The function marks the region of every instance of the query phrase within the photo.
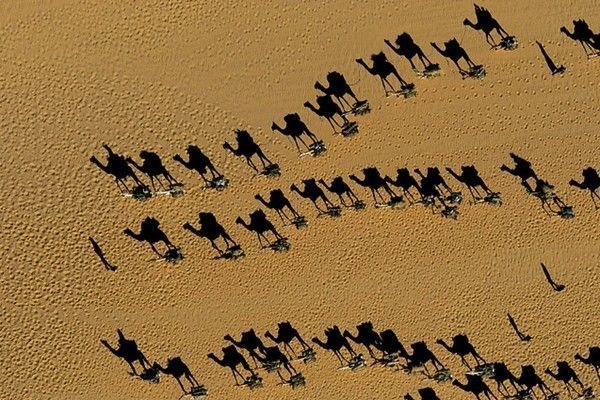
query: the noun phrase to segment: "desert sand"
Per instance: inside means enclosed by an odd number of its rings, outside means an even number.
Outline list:
[[[439,384],[379,366],[339,372],[334,355],[317,348],[317,363],[298,366],[308,384],[294,391],[263,371],[264,388],[254,391],[233,386],[232,374],[206,358],[208,352],[220,353],[224,336],[253,328],[261,334],[281,320],[291,320],[307,340],[334,324],[349,330],[368,319],[379,329],[393,328],[405,345],[424,339],[456,376],[464,380],[464,366],[433,341],[465,332],[486,360],[502,360],[517,374],[522,364],[532,364],[555,391],[565,389],[542,372],[560,359],[568,360],[586,384],[600,390],[594,370],[573,359],[574,354],[600,344],[599,304],[598,215],[587,193],[567,185],[586,166],[599,167],[600,60],[587,61],[581,46],[558,31],[576,18],[585,18],[596,32],[600,27],[597,1],[484,1],[506,30],[519,38],[520,48],[510,52],[489,50],[482,33],[464,27],[462,19],[475,17],[470,1],[330,1],[326,2],[202,1],[20,1],[0,4],[2,35],[0,74],[2,212],[0,353],[5,367],[0,399],[176,399],[182,394],[174,379],[165,376],[158,386],[130,378],[127,364],[109,353],[98,340],[116,341],[116,328],[135,340],[152,363],[179,354],[214,399],[397,399],[431,385],[443,400],[472,398],[449,383]],[[370,205],[362,212],[345,211],[340,218],[317,218],[312,204],[287,190],[302,179],[345,177],[371,165],[392,176],[398,167],[459,166],[473,163],[491,188],[502,193],[503,206],[461,204],[459,220],[444,219],[419,206],[403,210],[375,209],[365,188],[352,187]],[[120,196],[113,180],[88,161],[93,154],[104,162],[103,142],[118,152],[137,158],[141,150],[156,151],[188,191],[180,198],[159,197],[140,202]],[[312,85],[333,70],[343,72],[359,96],[370,99],[372,113],[356,117],[361,132],[350,139],[332,135],[329,125],[301,105],[317,95]],[[260,250],[255,236],[233,222],[259,207],[253,195],[281,187],[310,223],[305,230],[282,226],[274,212],[266,212],[293,246],[287,254]],[[526,194],[516,178],[498,170],[509,161],[509,151],[524,156],[574,209],[575,219],[548,218],[538,200]],[[212,212],[247,253],[237,261],[215,260],[211,245],[180,228],[186,222],[195,222],[199,211]],[[247,129],[283,171],[279,179],[255,178],[246,163],[220,147],[224,140],[233,141],[233,129]],[[353,61],[383,50],[404,78],[417,84],[418,96],[407,99],[384,96],[379,82]],[[323,157],[299,159],[290,140],[269,130],[272,122],[296,111],[329,148]],[[178,264],[155,262],[148,246],[122,235],[127,226],[137,231],[144,216],[154,216],[186,258]],[[200,178],[171,159],[191,143],[200,146],[231,181],[224,192],[203,190]],[[442,67],[443,76],[422,81],[383,43],[408,31],[431,59]],[[465,80],[428,44],[457,37],[474,61],[487,66],[484,80]],[[564,76],[550,76],[534,40],[542,41],[553,58],[568,68]],[[105,272],[87,240],[92,235],[118,270]],[[552,292],[539,269],[543,261],[567,290]],[[505,318],[509,311],[533,341],[520,343]]]

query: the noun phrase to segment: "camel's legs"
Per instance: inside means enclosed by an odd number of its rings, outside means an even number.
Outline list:
[[[211,245],[221,256],[223,253],[220,249],[216,244],[214,240],[210,240]]]
[[[175,377],[177,382],[184,393],[188,393],[187,392],[180,379],[181,378]]]
[[[317,205],[316,200],[311,200],[313,204],[317,209],[320,213],[324,213],[326,211],[321,210],[321,208]]]
[[[335,354],[338,360],[343,367],[344,363],[344,362],[348,362],[339,351],[334,350],[334,354]]]
[[[153,243],[150,243],[151,248],[155,253],[161,257],[162,257],[164,256],[160,253],[158,251],[154,245]]]
[[[600,199],[600,196],[594,191],[590,190],[590,193],[592,201],[595,207],[595,209],[597,209],[599,208],[596,202],[596,198]]]
[[[246,161],[249,166],[256,172],[258,173],[259,172],[257,168],[251,159],[251,156],[247,156],[249,157],[246,157]]]
[[[458,61],[456,60],[452,60],[456,66],[459,72],[459,73],[464,74],[466,74],[466,71],[462,69],[458,63]]]
[[[235,368],[231,368],[232,373],[237,387],[239,384],[237,376],[240,376],[242,379],[242,383],[245,379]]]
[[[133,363],[128,361],[128,363],[131,369],[134,376],[138,376],[137,372],[133,364]]]
[[[187,371],[185,374],[186,379],[193,385],[191,386],[200,386],[199,382],[196,379],[191,372]]]
[[[287,222],[285,221],[289,222],[290,220],[285,214],[282,209],[275,209],[275,210],[277,214],[281,220],[284,225]],[[284,217],[285,215],[285,219]]]
[[[384,79],[386,78],[380,77],[381,81],[385,94],[386,97],[389,96],[389,93],[385,84],[385,82],[388,82]],[[389,81],[388,84],[389,86]],[[392,90],[393,92],[393,87]]]
[[[272,163],[260,149],[256,152],[256,153],[263,165],[263,169],[267,167],[267,165],[271,165]]]
[[[463,56],[465,60],[470,67],[475,67],[475,65],[474,63],[467,54],[466,51]]]
[[[311,348],[302,338],[297,332],[295,335],[295,337],[300,343],[303,347],[304,350],[309,349]]]
[[[130,191],[124,181],[125,180],[117,179],[119,178],[115,179],[116,184],[119,189],[122,193],[129,193]],[[122,184],[125,189],[123,192],[123,189],[121,187]]]
[[[286,351],[287,355],[292,357],[294,359],[296,358],[296,354],[291,346],[290,347],[289,341],[288,343],[284,343],[284,350]]]
[[[209,183],[210,181],[205,177],[204,173],[200,172],[199,173],[199,174],[205,183]],[[213,172],[213,174],[213,180],[215,177]]]
[[[484,35],[486,35],[486,41],[492,48],[496,47],[496,44],[490,32],[488,32]]]
[[[413,70],[417,70],[417,69],[413,61],[412,62],[412,57],[405,56],[409,63],[410,63],[411,67]],[[419,57],[425,68],[425,64],[422,59],[420,55]]]
[[[340,202],[344,207],[347,207],[348,206],[345,201],[342,195],[341,194],[337,194]]]
[[[283,238],[276,229],[277,228],[272,227],[271,230],[274,235],[277,239],[283,239]]]
[[[286,206],[292,213],[295,217],[300,217],[300,214],[292,207],[291,203],[287,202]]]
[[[221,238],[222,236],[224,240],[227,247],[228,246],[229,248],[229,242],[234,246],[238,245],[237,244],[224,230],[221,233]]]
[[[392,74],[397,78],[401,85],[401,87],[407,86],[408,84],[399,74],[395,68],[392,70]]]
[[[337,134],[337,131],[333,123],[335,120],[332,119],[334,118],[326,118],[332,128],[335,134],[336,132]],[[337,121],[336,124],[337,126]],[[333,120],[333,122],[332,121]]]
[[[427,68],[427,66],[431,65],[432,63],[420,48],[419,49],[417,52],[417,55],[420,60],[423,64],[424,67]],[[426,60],[428,64],[424,64],[426,63],[422,60]]]
[[[470,365],[467,361],[464,356],[461,356],[461,363],[466,366],[469,370],[473,370],[472,369]]]
[[[307,149],[311,149],[310,148],[304,141],[301,136],[296,136],[298,137],[294,137],[297,138]],[[297,146],[299,151],[300,151],[297,142],[296,144]],[[314,138],[313,140],[313,144],[315,142]],[[312,138],[310,135],[309,137],[312,139]],[[294,140],[296,140],[295,138]]]

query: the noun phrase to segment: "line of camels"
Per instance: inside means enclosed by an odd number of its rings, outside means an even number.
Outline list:
[[[555,394],[529,364],[523,366],[519,377],[514,376],[503,362],[487,363],[475,350],[465,334],[456,335],[450,346],[441,339],[435,342],[458,357],[468,370],[465,383],[455,379],[423,341],[412,343],[408,352],[391,329],[376,332],[369,321],[357,326],[357,336],[334,325],[325,330],[325,342],[315,336],[313,344],[334,354],[343,369],[356,369],[367,365],[367,360],[351,346],[351,342],[363,345],[371,358],[371,365],[380,365],[408,372],[419,372],[439,382],[450,380],[452,384],[476,397],[497,398],[483,378],[493,379],[500,395],[525,400],[538,389],[544,397],[554,399]],[[263,385],[257,369],[276,372],[281,382],[296,387],[304,385],[304,378],[294,362],[300,360],[307,364],[316,360],[316,352],[287,321],[279,323],[276,337],[267,331],[264,336],[275,344],[267,347],[253,330],[243,332],[239,342],[228,334],[223,338],[231,344],[222,348],[222,358],[210,353],[207,357],[220,365],[230,369],[237,384],[255,388]],[[398,168],[395,178],[381,173],[371,166],[363,169],[363,179],[353,174],[348,179],[370,192],[376,207],[394,207],[420,203],[447,217],[456,218],[462,194],[450,186],[437,167],[428,167],[425,173],[415,168],[416,178],[407,167]],[[89,160],[113,178],[120,192],[140,200],[156,195],[181,195],[183,185],[172,175],[159,155],[151,151],[140,151],[141,163],[115,152],[105,143],[106,164],[93,157]],[[334,133],[350,136],[358,132],[358,124],[349,119],[350,114],[361,115],[370,111],[368,101],[357,95],[341,73],[334,71],[326,75],[327,86],[317,81],[313,87],[321,93],[316,99],[316,106],[307,100],[303,106],[327,121]],[[118,330],[118,344],[115,349],[105,340],[100,341],[110,352],[128,363],[134,376],[156,383],[161,373],[175,378],[184,394],[195,398],[207,395],[207,389],[200,384],[180,357],[167,358],[166,366],[148,361],[134,340],[128,339]],[[338,176],[329,181],[313,178],[302,180],[302,188],[292,183],[290,190],[313,204],[319,215],[340,216],[342,207],[361,211],[366,205],[343,177]],[[572,208],[555,193],[553,185],[539,177],[527,160],[511,153],[514,167],[502,165],[501,170],[519,178],[526,192],[540,199],[543,208],[548,214],[569,218],[574,216]],[[222,148],[242,158],[257,176],[275,178],[281,175],[280,166],[269,157],[246,130],[235,130],[236,146],[224,141]],[[211,213],[201,212],[198,217],[199,227],[186,223],[183,228],[193,234],[208,240],[219,258],[236,258],[243,255],[241,248]],[[326,149],[325,145],[296,112],[283,116],[283,127],[274,121],[270,129],[289,138],[300,155],[320,156]],[[408,97],[416,94],[415,85],[403,78],[384,52],[371,55],[371,66],[359,57],[355,61],[370,74],[379,79],[386,95],[401,95]],[[197,173],[208,188],[224,190],[230,182],[197,145],[188,145],[186,158],[176,154],[172,159],[188,170]],[[392,42],[385,38],[384,43],[397,55],[405,58],[419,77],[430,78],[439,76],[440,66],[432,61],[405,31]],[[171,242],[154,217],[147,217],[141,224],[139,234],[128,228],[123,233],[136,240],[147,242],[157,256],[170,260],[181,260],[180,249]],[[492,49],[514,50],[519,44],[485,8],[475,5],[476,22],[464,19],[464,25],[484,33],[486,41]],[[234,221],[255,234],[262,249],[289,250],[289,243],[260,208],[249,214],[249,222],[240,216]],[[474,203],[502,204],[500,194],[491,190],[473,165],[464,165],[459,173],[447,167],[447,173],[467,188]],[[299,212],[281,189],[273,189],[266,200],[259,192],[254,198],[263,206],[275,212],[283,224],[303,228],[309,220]],[[475,63],[454,37],[445,43],[443,48],[432,42],[431,47],[454,64],[462,78],[481,78],[486,75],[483,66]],[[594,33],[584,19],[573,20],[573,32],[562,26],[559,31],[580,44],[589,58],[600,54],[600,34]],[[568,392],[586,399],[594,398],[590,388],[586,388],[566,361],[558,361],[556,373],[546,368],[545,373],[566,386]],[[594,168],[588,166],[582,171],[583,181],[569,180],[570,185],[589,192],[596,210],[600,177]],[[600,347],[590,347],[587,357],[576,354],[575,359],[594,368],[600,380]],[[421,400],[440,400],[433,388],[428,387],[417,390]],[[538,41],[545,58],[553,73],[559,71]],[[98,244],[90,237],[96,253],[108,264]],[[255,364],[253,368],[238,349],[244,349]],[[323,189],[338,198],[338,205],[328,197]],[[298,352],[291,346],[294,340],[301,344]],[[422,71],[415,66],[414,56],[422,64]],[[156,247],[160,242],[167,249],[163,253]],[[466,356],[471,356],[476,365],[470,366]],[[399,89],[389,81],[393,77],[398,81]],[[139,374],[135,367],[136,361],[143,370]],[[409,393],[404,400],[414,399]]]
[[[307,342],[289,320],[277,323],[276,335],[267,330],[263,336],[273,343],[267,345],[254,329],[242,332],[238,341],[231,334],[224,335],[223,340],[228,343],[221,349],[221,357],[209,352],[206,357],[218,365],[230,370],[236,386],[244,386],[252,389],[261,388],[264,383],[259,371],[275,372],[280,384],[286,384],[296,388],[307,384],[299,367],[317,361],[315,346],[333,354],[339,364],[339,369],[356,370],[362,367],[382,367],[411,374],[418,374],[439,384],[448,382],[466,392],[471,393],[477,398],[498,399],[488,382],[494,382],[496,393],[506,399],[530,399],[539,395],[546,399],[558,399],[558,393],[548,385],[531,364],[522,365],[520,375],[514,375],[503,361],[486,361],[478,352],[466,334],[460,333],[454,336],[450,344],[440,338],[434,342],[451,354],[458,357],[466,370],[464,374],[466,382],[457,379],[424,341],[416,341],[406,348],[392,329],[377,331],[369,320],[356,325],[356,335],[335,325],[324,329],[324,341],[317,336]],[[105,339],[100,341],[111,353],[127,362],[131,370],[131,375],[153,383],[160,382],[160,374],[169,375],[175,378],[184,394],[196,398],[208,395],[207,389],[197,381],[186,364],[178,356],[169,358],[165,368],[156,362],[151,363],[139,348],[135,340],[126,338],[121,330],[117,330],[118,336],[117,348],[112,347]],[[555,371],[545,367],[544,373],[556,381],[563,384],[570,398],[590,400],[595,398],[592,387],[584,384],[567,360],[558,360]],[[576,352],[574,359],[594,369],[600,382],[600,347],[590,346],[587,357]],[[422,400],[439,400],[431,386],[418,390]],[[369,356],[369,360],[352,345],[361,345]],[[410,394],[406,394],[404,400],[414,399]],[[142,371],[138,372],[134,363],[138,364]],[[182,382],[184,377],[188,385]]]

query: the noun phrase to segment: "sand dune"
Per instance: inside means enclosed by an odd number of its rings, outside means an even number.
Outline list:
[[[471,2],[338,1],[301,3],[150,1],[57,1],[25,1],[0,4],[2,73],[0,80],[3,245],[0,254],[4,266],[0,278],[3,299],[0,350],[7,368],[0,399],[177,399],[180,390],[171,378],[155,386],[127,377],[128,366],[100,346],[99,338],[115,342],[117,327],[136,340],[151,362],[179,354],[214,398],[392,399],[432,384],[418,377],[374,367],[352,373],[337,370],[334,356],[319,350],[317,363],[300,367],[308,386],[294,391],[265,374],[265,387],[256,392],[233,387],[230,372],[207,360],[207,352],[219,353],[226,332],[235,336],[252,327],[260,333],[289,318],[308,339],[334,323],[349,329],[369,319],[378,329],[393,328],[405,344],[425,339],[445,363],[462,377],[460,362],[433,342],[465,331],[486,360],[503,360],[514,370],[529,362],[540,372],[562,358],[570,361],[584,381],[600,391],[593,369],[574,361],[572,355],[598,343],[599,268],[597,258],[598,216],[587,194],[566,184],[587,166],[598,167],[599,60],[587,61],[580,45],[562,35],[558,28],[584,17],[593,29],[600,30],[600,16],[596,2],[485,2],[505,29],[519,38],[520,48],[511,52],[489,51],[482,34],[462,26],[462,19],[474,16]],[[458,221],[440,218],[420,206],[398,211],[369,208],[337,219],[317,218],[311,204],[288,191],[289,185],[310,177],[329,179],[354,173],[371,164],[390,176],[398,167],[459,166],[473,163],[492,189],[501,192],[505,203],[500,208],[463,204]],[[175,177],[185,183],[188,193],[179,198],[159,197],[141,203],[119,196],[112,180],[88,161],[92,154],[104,159],[103,142],[136,159],[141,149],[159,153]],[[332,135],[329,125],[301,105],[317,95],[312,85],[332,70],[343,72],[361,97],[370,99],[372,113],[357,118],[361,133],[348,139]],[[253,195],[281,187],[310,222],[306,230],[281,227],[275,214],[268,214],[293,244],[288,254],[260,251],[255,236],[233,222],[260,206]],[[576,211],[572,221],[546,217],[537,200],[525,194],[517,179],[498,170],[511,151],[528,159]],[[182,224],[195,221],[199,211],[211,211],[246,251],[246,257],[232,262],[214,259],[210,244],[181,229]],[[233,128],[248,129],[283,172],[279,179],[254,178],[246,163],[221,149],[223,140],[233,141]],[[404,78],[417,84],[418,95],[406,100],[384,96],[379,82],[353,62],[383,49]],[[177,264],[154,262],[149,248],[122,235],[123,228],[138,229],[142,218],[154,215],[174,243],[182,248],[186,259]],[[323,157],[298,159],[291,141],[270,131],[271,122],[296,111],[329,148]],[[202,191],[200,179],[170,158],[192,144],[200,146],[231,181],[224,192]],[[443,76],[429,80],[417,79],[406,61],[392,53],[383,42],[409,31],[433,61],[441,64]],[[488,74],[483,81],[464,80],[428,45],[454,37],[458,38],[475,62],[485,64]],[[541,40],[557,63],[568,66],[564,76],[550,76],[534,41]],[[86,238],[94,236],[118,269],[114,274],[103,270]],[[558,294],[550,290],[538,266],[543,261],[568,289]],[[471,396],[447,384],[433,386],[442,399],[467,399]],[[533,340],[520,343],[505,319],[509,311]],[[356,186],[355,192],[370,203],[370,193]],[[562,386],[547,379],[554,390]]]

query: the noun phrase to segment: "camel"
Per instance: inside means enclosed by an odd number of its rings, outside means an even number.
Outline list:
[[[167,366],[168,367],[164,368],[159,364],[155,362],[153,365],[157,370],[167,375],[170,375],[174,377],[184,393],[188,393],[181,381],[181,377],[185,377],[188,381],[192,388],[201,386],[195,378],[191,372],[186,364],[182,361],[180,357],[174,357],[172,358],[168,358],[167,362]]]
[[[547,374],[557,381],[561,381],[566,387],[571,396],[571,389],[578,393],[571,383],[573,380],[583,392],[584,386],[578,377],[576,373],[571,367],[568,362],[564,361],[557,361],[557,371],[558,372],[554,373],[548,368],[545,369],[545,373]]]
[[[579,352],[575,354],[575,359],[587,365],[591,365],[595,370],[598,378],[600,381],[600,347],[593,346],[589,348],[589,354],[587,358],[582,356]]]
[[[414,187],[420,193],[420,188],[415,178],[411,176],[411,175],[407,168],[398,168],[397,171],[397,175],[395,180],[393,180],[388,176],[385,177],[385,181],[396,187],[402,188],[404,194],[411,202],[415,202],[416,200],[412,193],[410,192],[410,188]]]
[[[420,341],[411,344],[411,348],[413,352],[408,358],[407,368],[409,371],[416,367],[422,366],[427,374],[429,373],[426,363],[429,362],[433,365],[437,372],[441,370],[446,368],[445,367],[427,346],[425,342]]]
[[[451,168],[447,167],[446,171],[457,180],[465,185],[468,189],[474,201],[482,199],[487,195],[491,195],[494,194],[485,183],[483,179],[479,175],[477,169],[472,165],[461,166],[461,174],[459,175],[452,170]],[[479,191],[478,188],[481,188],[485,193],[483,196]]]
[[[202,238],[205,238],[209,240],[213,248],[222,256],[224,253],[216,243],[217,238],[222,238],[225,243],[226,249],[227,250],[238,245],[229,235],[222,226],[218,223],[213,213],[201,212],[198,215],[200,225],[199,229],[194,228],[191,224],[187,223],[183,224],[183,228]]]
[[[337,100],[343,111],[345,111],[344,107],[344,103],[353,110],[354,110],[366,104],[367,100],[359,100],[352,90],[342,74],[333,70],[327,74],[326,78],[328,83],[328,87],[324,87],[318,80],[313,87],[318,90],[328,95],[334,96]],[[348,94],[354,99],[354,105],[350,105],[344,96]]]
[[[271,127],[272,131],[277,131],[283,134],[283,135],[291,137],[299,153],[301,152],[298,142],[299,141],[309,150],[311,149],[302,138],[305,133],[311,140],[313,145],[318,143],[318,140],[315,134],[309,130],[305,123],[301,120],[300,116],[296,113],[288,114],[283,118],[286,125],[284,128],[279,127],[274,121]]]
[[[583,181],[580,183],[573,179],[569,181],[569,185],[576,187],[582,190],[589,190],[595,209],[600,208],[596,202],[596,198],[600,199],[600,195],[596,192],[600,186],[600,177],[595,169],[590,167],[587,167],[582,171]]]
[[[232,345],[222,348],[223,356],[221,360],[212,353],[208,353],[207,357],[215,362],[220,366],[230,368],[234,377],[236,385],[240,385],[237,378],[238,376],[242,378],[242,382],[246,382],[248,380],[237,370],[237,366],[241,364],[242,367],[251,374],[251,377],[257,377],[256,373],[252,370],[243,355],[238,352],[235,346]]]
[[[168,251],[176,249],[176,248],[171,242],[163,231],[159,227],[159,221],[151,217],[146,217],[141,224],[140,233],[137,234],[127,227],[123,232],[127,235],[138,241],[147,242],[155,253],[161,257],[164,256],[156,249],[155,244],[162,241],[166,246]]]
[[[437,186],[433,180],[428,176],[423,175],[417,168],[417,172],[421,178],[419,185],[421,197],[421,202],[423,202],[426,206],[437,207],[435,200],[439,201],[445,209],[450,209],[443,196],[438,190]]]
[[[421,187],[422,188],[428,184],[434,186],[440,194],[449,197],[453,196],[455,193],[451,187],[447,183],[440,173],[439,169],[436,167],[428,167],[426,177],[417,167],[414,171],[422,178],[422,182]],[[456,202],[460,202],[460,198],[456,198]]]
[[[224,142],[223,148],[230,151],[236,156],[244,157],[247,163],[257,174],[259,171],[251,158],[256,155],[259,159],[263,166],[263,170],[274,164],[267,157],[256,142],[253,139],[247,131],[236,129],[235,132],[236,133],[237,149],[232,147],[228,142]]]
[[[453,385],[463,390],[463,391],[472,393],[478,400],[481,399],[479,395],[483,394],[489,399],[497,399],[488,386],[483,380],[482,377],[475,375],[466,375],[467,380],[466,384],[461,383],[459,380],[455,379],[452,382]]]
[[[451,60],[456,66],[459,72],[463,76],[469,75],[469,72],[461,67],[458,62],[462,59],[464,59],[470,69],[474,69],[478,67],[470,58],[464,49],[460,45],[456,38],[454,38],[444,43],[445,49],[443,50],[437,46],[437,44],[433,42],[430,43],[432,47],[436,50],[443,56]]]
[[[133,364],[135,361],[139,362],[145,373],[149,368],[150,364],[144,354],[139,349],[135,340],[126,339],[121,330],[117,329],[118,337],[118,348],[114,349],[106,340],[99,340],[111,353],[127,362],[131,369],[134,376],[139,376]]]
[[[506,394],[510,396],[510,394],[504,382],[508,380],[517,393],[520,391],[519,387],[516,385],[517,379],[509,370],[505,363],[501,362],[494,362],[493,364],[494,374],[492,378],[497,384],[497,390],[502,394],[501,388],[503,388]]]
[[[361,202],[361,201],[355,194],[348,184],[347,184],[340,175],[332,180],[331,185],[328,185],[326,181],[322,179],[319,179],[318,182],[326,188],[329,192],[337,195],[339,199],[341,204],[347,207],[354,205]],[[343,195],[347,196],[350,202],[350,205],[346,204]]]
[[[380,340],[379,342],[374,342],[373,345],[375,347],[385,355],[383,356],[397,356],[402,357],[408,360],[409,356],[406,350],[392,329],[382,330],[379,334]]]
[[[338,326],[334,326],[326,329],[325,328],[326,342],[322,342],[318,337],[314,337],[311,341],[326,350],[332,351],[336,356],[341,365],[343,366],[345,361],[347,364],[348,360],[341,354],[341,349],[344,347],[352,358],[357,357],[357,353],[353,349],[348,341],[342,334]]]
[[[296,353],[290,343],[295,339],[301,344],[303,351],[312,350],[310,346],[306,343],[297,330],[293,327],[289,321],[284,321],[279,323],[278,322],[278,327],[277,336],[272,335],[269,331],[266,331],[264,335],[275,343],[280,344],[282,343],[285,351],[288,352],[288,350],[295,359]]]
[[[390,75],[395,75],[401,86],[401,90],[411,87],[411,85],[402,78],[393,64],[389,62],[386,56],[383,52],[371,55],[371,59],[373,63],[373,67],[369,67],[361,58],[355,60],[358,64],[362,66],[372,75],[377,76],[380,78],[386,97],[391,93],[397,92],[396,91],[387,78]],[[391,88],[391,92],[386,88],[386,83]]]
[[[533,178],[536,180],[539,178],[533,169],[530,162],[524,159],[513,153],[510,153],[510,155],[513,160],[515,164],[514,168],[510,168],[503,164],[500,168],[501,170],[509,173],[514,176],[521,178],[521,183],[529,194],[533,192],[532,186],[528,183],[528,179]]]
[[[263,240],[264,238],[268,245],[271,243],[268,239],[265,234],[266,232],[270,232],[274,235],[277,240],[285,240],[277,231],[273,224],[267,219],[265,214],[262,210],[258,209],[250,214],[250,222],[246,223],[240,216],[234,222],[243,226],[248,230],[256,233],[260,244],[264,248],[268,246],[263,246],[262,238]]]
[[[147,187],[137,176],[131,167],[127,162],[124,156],[114,153],[110,147],[106,144],[102,144],[108,154],[107,159],[107,164],[103,165],[95,156],[90,157],[90,161],[99,167],[104,172],[114,177],[118,188],[121,192],[130,193],[130,190],[127,185],[128,178],[134,181],[134,183],[140,187]]]
[[[376,347],[381,343],[381,338],[377,332],[373,329],[373,325],[369,320],[356,326],[358,332],[356,337],[351,334],[348,330],[344,330],[343,335],[344,337],[349,339],[358,344],[362,344],[366,348],[368,352],[371,357],[377,359],[371,347]]]
[[[259,194],[255,194],[254,198],[260,202],[266,207],[276,211],[281,220],[285,223],[285,219],[289,222],[294,221],[285,213],[284,209],[288,209],[291,213],[294,218],[301,218],[301,216],[293,207],[290,202],[284,194],[282,190],[278,189],[270,190],[270,197],[268,202]]]
[[[521,375],[518,379],[518,383],[528,389],[528,391],[533,393],[533,388],[538,387],[544,396],[544,397],[548,397],[547,390],[551,394],[553,393],[543,380],[539,377],[535,371],[535,368],[531,365],[522,365]]]
[[[197,172],[201,177],[205,183],[209,183],[223,176],[215,167],[209,158],[202,152],[200,148],[194,145],[189,145],[186,150],[188,155],[189,161],[185,161],[178,153],[173,158],[174,160],[180,163],[186,168]],[[212,180],[207,179],[205,176],[207,172],[211,172]]]
[[[395,41],[396,47],[387,39],[383,40],[397,55],[405,57],[410,64],[413,70],[418,71],[413,61],[413,57],[417,56],[423,65],[425,70],[430,69],[434,66],[438,66],[437,64],[433,64],[427,57],[419,46],[415,43],[410,34],[405,32],[399,35],[398,35]]]
[[[554,186],[547,181],[541,179],[537,179],[535,189],[532,194],[540,199],[542,204],[542,208],[550,215],[555,214],[561,215],[562,211],[563,210],[569,207],[554,191]],[[552,209],[552,203],[559,208],[559,212]]]
[[[248,352],[257,366],[257,356],[259,352],[264,354],[266,348],[259,337],[257,335],[253,328],[247,331],[242,332],[241,336],[240,341],[236,341],[232,336],[228,334],[224,336],[224,340],[229,341],[238,348],[244,349]]]
[[[470,342],[467,335],[462,334],[458,334],[453,337],[452,342],[452,346],[448,346],[443,339],[436,340],[436,343],[440,345],[450,352],[459,356],[461,359],[462,364],[466,366],[470,370],[472,369],[465,357],[470,354],[474,359],[479,366],[481,363],[485,364],[485,360],[478,354],[474,347]]]
[[[166,180],[169,186],[178,184],[178,181],[171,175],[163,164],[157,153],[146,151],[141,151],[139,154],[143,161],[142,165],[138,165],[131,157],[127,157],[126,161],[140,171],[150,178],[150,182],[153,190],[157,191],[154,182],[155,178],[162,188],[166,191],[166,188],[160,180],[161,175]]]
[[[317,184],[315,178],[310,179],[302,180],[305,189],[301,191],[294,183],[290,187],[291,192],[295,192],[302,197],[310,200],[319,212],[320,213],[326,213],[330,209],[336,208],[336,205],[331,202],[327,197],[323,191]],[[317,200],[321,199],[324,204],[326,209],[322,210],[318,205]]]
[[[373,167],[367,167],[362,170],[365,178],[362,180],[355,175],[349,175],[350,179],[362,186],[370,189],[375,203],[379,204],[376,196],[377,194],[383,203],[387,203],[379,191],[381,188],[387,193],[390,198],[387,202],[397,199],[402,199],[391,188],[386,181],[381,175],[377,168]]]
[[[600,34],[594,34],[585,20],[581,19],[572,21],[574,26],[572,34],[565,26],[560,28],[560,32],[564,33],[569,38],[580,43],[585,51],[587,57],[597,55],[600,51]]]
[[[308,100],[303,105],[312,111],[317,115],[326,119],[329,123],[335,133],[337,133],[336,126],[342,128],[348,124],[351,124],[344,114],[342,109],[335,103],[329,95],[322,96],[318,96],[316,100],[317,104],[319,108],[315,108]],[[335,118],[334,118],[337,114],[342,118],[343,124],[338,123]]]
[[[491,33],[494,29],[496,31],[502,40],[509,36],[510,36],[501,26],[498,22],[487,9],[474,4],[476,16],[477,19],[475,24],[468,19],[464,19],[463,24],[477,30],[481,30],[485,34],[486,42],[493,48],[498,47]]]
[[[429,387],[424,388],[418,389],[419,397],[420,395],[421,400],[441,400],[437,395],[433,388]],[[405,398],[405,400],[410,400],[410,398]]]
[[[276,346],[271,346],[264,349],[264,356],[256,354],[257,359],[267,368],[271,366],[276,366],[283,365],[288,372],[291,377],[298,374],[298,373],[291,363],[286,355],[282,353],[280,349]],[[285,382],[286,381],[283,377],[277,368],[276,371],[281,380]]]

